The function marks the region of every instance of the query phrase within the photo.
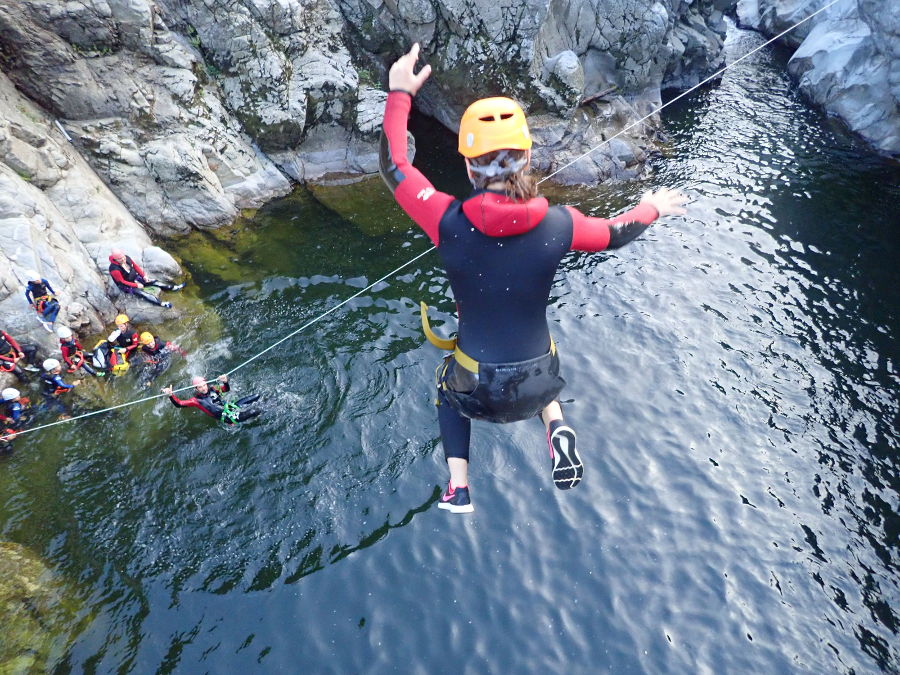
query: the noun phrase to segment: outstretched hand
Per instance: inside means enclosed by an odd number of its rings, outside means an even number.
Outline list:
[[[662,188],[655,192],[648,191],[644,193],[641,199],[641,203],[647,203],[655,207],[660,217],[668,215],[683,215],[687,211],[681,206],[687,201],[687,197],[676,190],[666,188]]]
[[[173,393],[173,388],[171,385],[161,389],[161,392],[166,395],[171,396]]]
[[[416,74],[414,70],[419,54],[420,47],[418,43],[414,43],[410,51],[403,55],[391,66],[389,73],[389,90],[400,90],[405,91],[414,96],[425,82],[431,73],[431,65],[426,65]]]

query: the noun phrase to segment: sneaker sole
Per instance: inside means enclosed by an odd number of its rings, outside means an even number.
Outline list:
[[[472,513],[474,510],[474,506],[471,504],[461,506],[443,502],[438,504],[438,508],[441,509],[450,511],[452,513],[459,514]]]
[[[553,462],[552,473],[554,484],[558,489],[565,490],[570,489],[579,484],[583,476],[583,465],[576,449],[576,434],[570,427],[561,427],[555,431],[549,442],[551,449],[551,457]]]

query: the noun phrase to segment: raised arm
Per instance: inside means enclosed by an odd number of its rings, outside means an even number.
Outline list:
[[[411,50],[395,62],[391,69],[389,79],[389,92],[385,110],[380,149],[380,173],[400,206],[425,232],[434,244],[438,245],[438,226],[441,218],[454,197],[440,192],[408,161],[407,124],[412,98],[430,74],[430,66],[425,66],[417,75],[413,71],[420,47],[416,43]]]
[[[571,249],[583,251],[597,251],[620,248],[638,237],[656,218],[667,215],[679,215],[685,213],[685,209],[680,206],[687,200],[685,196],[674,190],[663,188],[656,192],[646,192],[637,206],[611,219],[598,218],[586,216],[572,207],[566,207],[573,219],[573,237]]]

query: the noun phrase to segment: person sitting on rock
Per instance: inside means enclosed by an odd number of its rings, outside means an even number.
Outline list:
[[[36,311],[43,327],[49,332],[53,332],[53,325],[60,310],[60,306],[53,289],[48,280],[42,277],[35,271],[26,272],[27,278],[25,295],[29,303]]]
[[[196,376],[191,379],[194,387],[193,397],[185,400],[180,399],[173,394],[173,388],[169,386],[162,389],[162,393],[168,395],[171,402],[177,407],[193,407],[201,410],[208,415],[226,424],[231,425],[257,417],[262,411],[257,409],[241,410],[242,407],[258,400],[259,394],[242,398],[233,403],[225,400],[222,395],[230,390],[228,375],[220,375],[217,379],[219,384],[210,387],[204,377]]]
[[[61,326],[57,330],[63,360],[67,366],[67,372],[73,373],[80,369],[92,376],[98,375],[88,362],[88,355],[86,356],[77,336],[67,326]]]
[[[12,388],[7,388],[2,391],[0,405],[0,423],[3,434],[0,438],[0,454],[9,454],[12,450],[11,442],[15,437],[17,432],[21,431],[29,420],[28,409],[31,402],[26,398],[21,396],[19,390]]]
[[[125,293],[137,296],[155,305],[169,308],[173,305],[169,302],[163,302],[153,294],[143,289],[147,287],[154,287],[169,291],[176,291],[183,288],[185,284],[170,285],[154,279],[147,279],[142,269],[121,249],[112,249],[109,259],[109,272],[117,287]]]
[[[24,371],[39,372],[37,367],[33,365],[37,350],[37,346],[32,344],[20,344],[4,331],[0,330],[0,372],[10,372],[21,382],[28,381]]]
[[[60,362],[56,359],[51,358],[45,360],[42,365],[44,371],[41,375],[42,391],[44,398],[42,409],[60,412],[60,420],[68,417],[61,397],[79,385],[81,381],[77,380],[72,384],[68,384],[62,379]]]
[[[140,375],[140,384],[144,387],[149,386],[151,381],[166,371],[170,365],[173,354],[180,353],[183,357],[186,353],[175,344],[164,340],[146,331],[140,334],[140,351],[145,366]]]

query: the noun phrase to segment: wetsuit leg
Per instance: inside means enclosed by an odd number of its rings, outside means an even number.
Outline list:
[[[166,283],[153,279],[152,279],[145,282],[144,283],[145,286],[154,286],[166,291],[172,291],[176,288],[171,284]]]
[[[81,364],[80,368],[89,375],[96,376],[97,374],[96,370],[91,366],[87,363],[86,359],[89,357],[85,356],[85,361]]]
[[[35,365],[35,359],[38,348],[36,345],[30,344],[20,344],[21,351],[25,356],[25,361],[29,364]]]
[[[162,301],[154,295],[150,293],[146,292],[141,289],[134,289],[130,290],[131,294],[135,295],[155,305],[160,306],[162,305]]]
[[[260,397],[260,393],[255,395],[251,395],[240,399],[236,401],[236,404],[241,407],[256,402]]]
[[[24,372],[22,368],[17,364],[16,364],[11,372],[16,377],[18,381],[23,383],[28,381],[27,377]]]
[[[451,407],[443,393],[439,389],[438,394],[439,399],[438,410],[438,418],[445,458],[459,458],[468,461],[471,430],[471,420],[461,415]]]
[[[51,300],[46,303],[43,311],[41,315],[43,320],[52,323],[55,321],[60,310],[60,306],[57,300]]]
[[[260,410],[252,409],[250,410],[243,410],[239,412],[238,419],[239,422],[243,422],[247,420],[252,419],[260,415],[263,412]]]

